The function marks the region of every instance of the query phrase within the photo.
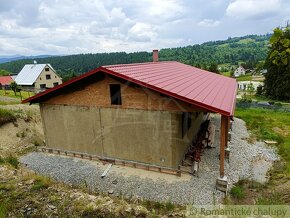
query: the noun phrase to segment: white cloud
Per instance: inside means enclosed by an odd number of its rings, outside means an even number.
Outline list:
[[[155,48],[174,47],[204,42],[210,40],[225,39],[229,36],[233,36],[249,34],[259,34],[270,32],[274,27],[284,24],[285,20],[290,19],[289,6],[288,0],[236,0],[229,2],[229,0],[197,0],[193,1],[185,0],[144,0],[140,1],[132,0],[27,0],[0,0],[0,55],[7,55],[21,54],[26,55],[49,54],[93,53],[101,52],[124,51],[128,52],[145,50],[149,51]],[[270,21],[256,18],[271,18],[274,14],[276,18]]]
[[[205,27],[215,27],[219,25],[220,23],[221,22],[217,20],[205,19],[201,21],[197,24],[200,26]]]
[[[235,0],[229,4],[226,10],[226,14],[231,17],[239,18],[243,19],[254,18],[258,19],[259,18],[261,19],[269,17],[269,15],[273,15],[279,13],[281,4],[280,0]]]

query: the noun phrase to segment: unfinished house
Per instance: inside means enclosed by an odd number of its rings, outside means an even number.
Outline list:
[[[180,174],[182,163],[189,149],[197,142],[202,123],[206,121],[209,113],[218,113],[222,115],[223,134],[221,150],[221,159],[223,159],[227,124],[234,111],[237,84],[234,79],[229,78],[174,61],[166,62],[155,62],[135,64],[125,64],[105,66],[95,69],[60,85],[23,101],[23,103],[39,103],[42,117],[47,148],[60,153],[71,154],[92,157],[117,163],[130,164],[134,166],[143,166],[148,169],[154,167],[161,171],[174,171]]]

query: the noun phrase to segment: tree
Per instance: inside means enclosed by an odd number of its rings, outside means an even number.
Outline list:
[[[10,83],[10,87],[13,91],[16,97],[16,93],[18,89],[18,86],[16,82],[14,81]]]
[[[265,65],[268,71],[265,77],[265,94],[271,98],[281,100],[290,100],[290,27],[288,26],[284,28],[276,28],[270,40],[270,48],[266,60]]]
[[[264,89],[262,85],[259,85],[257,88],[256,95],[258,96],[262,96],[264,92]]]
[[[252,83],[249,83],[247,87],[247,90],[249,93],[251,97],[253,93],[254,93],[255,89]]]
[[[220,74],[219,73],[218,67],[217,63],[211,63],[208,69],[208,70],[212,72]]]

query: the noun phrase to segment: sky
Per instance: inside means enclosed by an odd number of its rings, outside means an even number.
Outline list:
[[[229,37],[242,36],[250,34],[262,34],[271,33],[276,26],[285,26],[290,17],[290,0],[284,0],[107,0],[103,1],[99,0],[0,0],[0,56],[21,55],[60,55],[84,53],[150,51],[154,49],[177,47],[196,44],[214,40],[223,40]]]

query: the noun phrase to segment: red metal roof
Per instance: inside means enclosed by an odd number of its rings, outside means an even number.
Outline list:
[[[216,112],[226,116],[233,116],[235,105],[237,87],[237,83],[235,79],[230,78],[197,68],[177,62],[173,61],[171,62],[155,62],[132,64],[111,65],[98,68],[54,88],[38,94],[30,98],[23,101],[23,103],[28,102],[39,102],[41,97],[55,90],[76,82],[91,75],[101,71],[127,80],[156,91],[186,102],[213,112]]]
[[[3,85],[10,85],[10,84],[13,80],[11,76],[0,76],[0,84]]]

